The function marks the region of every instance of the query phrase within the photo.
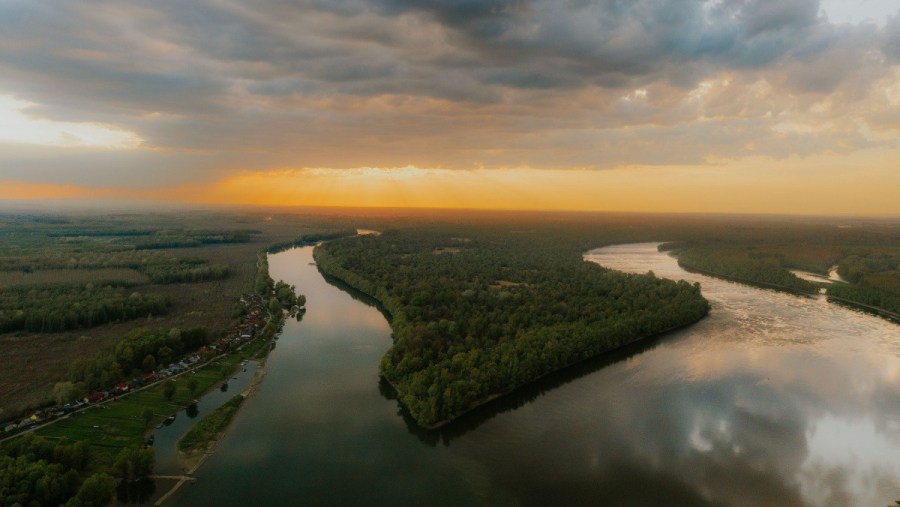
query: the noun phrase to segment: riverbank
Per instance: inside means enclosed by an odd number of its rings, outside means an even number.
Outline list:
[[[391,330],[379,311],[322,279],[311,262],[311,249],[297,249],[271,257],[273,275],[304,289],[310,300],[308,317],[299,323],[289,319],[268,361],[264,385],[239,413],[209,459],[195,472],[196,482],[181,487],[166,505],[280,505],[287,498],[300,498],[325,505],[415,505],[439,502],[449,505],[513,505],[552,504],[565,497],[569,503],[591,505],[600,497],[620,505],[717,503],[772,502],[775,497],[813,506],[827,504],[814,492],[804,495],[794,478],[809,477],[816,485],[858,476],[897,477],[893,461],[886,461],[884,450],[897,451],[887,423],[897,407],[883,396],[897,390],[897,379],[883,373],[897,370],[897,331],[889,323],[833,305],[686,273],[670,258],[646,246],[642,251],[616,254],[622,272],[636,256],[649,262],[630,263],[637,274],[652,270],[660,277],[700,282],[713,307],[708,317],[681,331],[608,355],[610,360],[585,363],[501,398],[436,432],[422,429],[402,413],[387,384],[378,383],[378,360],[391,343]],[[847,498],[852,505],[886,505],[896,492],[887,478]],[[878,446],[855,446],[859,434],[871,435]]]
[[[666,335],[689,327],[706,318],[708,314],[689,322],[646,336],[638,338],[590,357],[585,358],[548,372],[504,392],[491,394],[483,400],[451,418],[429,425],[421,425],[424,429],[432,431],[438,430],[495,401],[538,383],[549,377],[584,364],[622,351],[641,343],[660,339]],[[400,393],[395,384],[382,375],[381,378],[390,385],[395,392]]]
[[[704,311],[665,329],[627,339],[622,339],[626,332],[614,337],[604,347],[594,343],[577,355],[577,359],[555,367],[551,367],[540,373],[499,392],[490,393],[483,397],[475,399],[464,408],[453,412],[451,417],[446,417],[433,422],[423,421],[410,412],[418,425],[427,430],[437,430],[478,409],[494,401],[554,374],[577,365],[620,350],[641,341],[657,338],[673,331],[692,325],[705,317],[708,313],[708,304]],[[313,253],[318,269],[326,278],[340,282],[339,288],[344,290],[348,287],[374,301],[376,308],[386,309],[390,316],[399,318],[387,318],[396,336],[399,327],[407,322],[403,306],[398,299],[390,296],[386,290],[369,283],[357,274],[350,272],[331,258],[321,249],[317,248]],[[386,375],[383,370],[381,376],[396,393],[398,398],[408,411],[411,407],[403,399],[415,396]],[[557,336],[564,330],[558,329],[555,332]],[[545,332],[545,328],[536,332]],[[551,337],[547,340],[557,340]]]
[[[900,325],[900,314],[881,308],[827,293],[827,286],[824,294],[817,292],[809,292],[776,284],[743,279],[710,271],[687,267],[679,263],[680,267],[686,271],[754,287],[788,293],[799,296],[816,298],[823,297],[829,302],[837,304],[883,318]],[[836,280],[828,280],[828,282],[814,282],[824,286],[832,283]],[[848,284],[841,279],[840,283]]]
[[[228,402],[203,418],[178,442],[177,456],[182,469],[187,475],[193,474],[214,451],[216,446],[226,433],[233,419],[237,415],[245,400],[255,392],[265,375],[265,371],[262,367],[264,363],[262,359],[249,386],[243,391]],[[188,438],[193,439],[182,448],[183,443]],[[192,435],[196,431],[197,435]]]

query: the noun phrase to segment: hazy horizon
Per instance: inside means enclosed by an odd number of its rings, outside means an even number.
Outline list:
[[[708,0],[558,3],[547,0],[440,1],[428,5],[398,0],[328,0],[320,2],[148,2],[133,0],[99,7],[73,3],[9,2],[0,7],[0,200],[205,206],[234,205],[311,206],[873,216],[900,217],[900,7],[886,0],[848,4],[835,0]]]

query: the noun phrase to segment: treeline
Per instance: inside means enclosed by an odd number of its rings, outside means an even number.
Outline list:
[[[158,234],[133,242],[133,247],[138,250],[181,248],[193,248],[213,244],[248,243],[251,239],[252,234],[258,233],[258,231],[227,231],[223,232],[198,232],[191,234],[174,234],[170,235],[162,234]]]
[[[229,276],[230,272],[227,266],[220,264],[210,264],[207,260],[182,258],[169,255],[159,252],[103,252],[79,254],[60,252],[24,257],[0,257],[0,271],[16,271],[31,272],[39,270],[60,269],[83,269],[124,268],[133,269],[148,276],[153,283],[163,284],[172,283],[188,283],[221,279]]]
[[[193,283],[227,278],[230,274],[230,270],[226,265],[218,264],[209,264],[206,260],[196,259],[181,259],[177,262],[169,264],[157,264],[145,266],[136,270],[145,274],[155,283],[159,284],[182,283]]]
[[[277,303],[280,308],[289,310],[294,307],[304,306],[306,302],[306,297],[301,294],[296,294],[295,287],[279,280],[274,287],[273,298]]]
[[[354,236],[358,233],[356,229],[340,229],[315,233],[303,234],[294,240],[277,243],[270,245],[267,249],[267,253],[278,253],[293,248],[297,247],[313,245],[322,241],[327,241],[345,237]]]
[[[46,236],[51,237],[124,237],[147,236],[154,234],[155,230],[129,229],[100,229],[86,228],[68,227],[62,230],[48,232]]]
[[[35,505],[79,507],[84,506],[103,506],[112,502],[116,481],[110,476],[101,472],[85,477],[89,473],[90,457],[88,446],[81,442],[72,443],[46,439],[30,433],[3,444],[0,460],[0,506],[28,506]]]
[[[168,301],[164,296],[153,294],[142,294],[138,292],[129,292],[124,289],[110,286],[96,287],[91,284],[80,286],[58,285],[35,288],[22,287],[8,288],[0,290],[0,333],[25,330],[35,332],[57,332],[90,327],[111,322],[163,314],[167,311]]]
[[[853,285],[839,284],[834,284],[828,287],[827,295],[848,300],[865,305],[872,306],[884,309],[895,314],[900,314],[900,248],[881,247],[881,248],[851,250],[838,264],[838,274]]]
[[[838,273],[841,277],[849,282],[887,291],[896,295],[900,295],[900,248],[880,248],[879,249],[853,250],[838,263]]]
[[[779,261],[771,257],[752,256],[747,250],[723,246],[718,248],[707,246],[703,247],[691,247],[679,249],[677,255],[679,265],[686,270],[708,274],[738,281],[750,283],[776,289],[809,293],[815,293],[818,289],[817,284],[799,278],[782,266]]]
[[[271,296],[274,289],[274,281],[269,274],[269,266],[266,251],[262,251],[257,254],[257,271],[254,283],[254,289],[256,293],[262,296],[267,297]]]
[[[207,331],[202,328],[181,330],[177,328],[165,329],[152,329],[140,328],[131,331],[123,337],[111,348],[92,358],[77,358],[70,364],[67,375],[68,380],[75,385],[75,392],[81,394],[108,387],[116,382],[141,373],[146,373],[167,365],[184,354],[198,349],[209,342]]]
[[[306,302],[306,297],[301,294],[296,294],[295,287],[282,281],[275,283],[269,273],[269,267],[267,255],[268,250],[259,252],[257,263],[257,272],[254,285],[254,290],[268,302],[270,312],[274,314],[283,309],[289,310],[296,306],[303,306]]]
[[[66,440],[53,440],[30,433],[4,443],[0,449],[0,505],[5,507],[32,506],[105,507],[113,501],[119,481],[133,481],[151,476],[155,462],[155,454],[152,448],[123,448],[110,466],[99,466],[94,461],[88,445],[80,441],[71,443]]]
[[[856,303],[886,310],[895,314],[900,315],[900,296],[885,290],[863,285],[857,285],[841,284],[837,283],[829,286],[826,292],[828,296],[842,299],[852,303]]]
[[[454,418],[481,403],[556,370],[642,338],[694,322],[708,313],[708,306],[697,285],[661,279],[651,275],[631,275],[609,270],[581,260],[585,238],[558,234],[521,236],[514,231],[491,230],[466,236],[439,230],[389,231],[379,236],[361,236],[324,243],[314,251],[318,266],[323,271],[378,299],[391,315],[394,344],[381,361],[382,375],[396,387],[401,400],[421,426],[435,426]]]
[[[827,295],[841,302],[880,309],[896,314],[900,313],[900,248],[888,245],[868,248],[852,243],[845,244],[832,240],[822,244],[799,244],[787,242],[743,244],[739,242],[719,241],[688,241],[662,244],[659,250],[675,252],[680,266],[688,270],[771,288],[808,293],[814,293],[824,286]],[[791,273],[787,268],[802,268],[825,275],[835,263],[838,267],[838,273],[846,283],[817,283],[801,279]]]

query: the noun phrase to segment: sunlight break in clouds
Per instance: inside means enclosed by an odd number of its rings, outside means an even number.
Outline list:
[[[900,215],[900,200],[885,201],[885,189],[896,189],[900,145],[900,7],[895,0],[686,0],[579,1],[457,0],[418,2],[395,0],[248,1],[148,2],[126,0],[103,6],[51,0],[47,2],[0,2],[0,181],[112,189],[204,201],[294,205],[319,203],[400,206],[453,206],[623,210],[832,213],[855,212]],[[425,173],[366,171],[359,167],[402,168],[432,168]],[[278,168],[329,168],[287,176]],[[162,193],[161,189],[196,187],[198,194]]]
[[[26,113],[27,109],[37,104],[20,100],[8,95],[0,95],[0,141],[8,141],[31,144],[68,147],[88,147],[114,149],[129,149],[138,147],[142,141],[136,134],[107,126],[94,123],[61,122],[34,118]]]
[[[861,165],[852,173],[834,169],[843,165],[824,156],[805,161],[794,160],[774,166],[761,159],[748,160],[741,165],[698,167],[630,167],[605,171],[578,170],[494,169],[455,170],[414,168],[288,169],[265,171],[246,171],[186,194],[202,202],[218,204],[403,207],[431,207],[456,208],[657,212],[713,212],[724,209],[747,213],[844,214],[890,215],[896,207],[896,188],[900,188],[900,172],[878,161],[898,158],[898,151],[873,151],[856,162]],[[879,189],[871,189],[867,182],[873,180],[885,182]],[[811,167],[823,174],[814,179],[809,178]],[[766,195],[766,202],[759,202],[758,195]]]

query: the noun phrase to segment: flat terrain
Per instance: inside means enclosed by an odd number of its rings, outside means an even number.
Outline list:
[[[123,336],[137,327],[158,328],[205,328],[213,339],[220,337],[235,322],[240,295],[253,290],[258,252],[273,244],[294,241],[303,233],[326,231],[346,223],[346,218],[323,215],[283,215],[263,213],[196,213],[39,215],[22,213],[0,213],[0,266],[26,266],[26,270],[0,269],[0,292],[7,290],[93,284],[123,285],[126,292],[136,291],[145,295],[162,295],[169,303],[164,314],[57,332],[38,332],[22,330],[0,334],[3,367],[0,371],[0,421],[22,415],[53,399],[53,385],[65,379],[68,366],[75,358],[90,357],[113,346]],[[192,237],[206,236],[228,231],[250,231],[244,242],[202,244],[198,246],[136,251],[211,265],[226,266],[228,273],[224,278],[180,283],[153,283],[146,273],[127,267],[57,269],[56,264],[71,264],[71,259],[93,260],[120,257],[155,235],[168,238],[173,234]],[[38,262],[54,266],[44,270]]]
[[[896,220],[784,217],[490,212],[451,210],[365,210],[358,209],[252,210],[237,212],[188,211],[175,213],[41,212],[0,212],[0,292],[52,287],[112,284],[128,292],[163,296],[169,303],[164,313],[53,332],[19,330],[0,334],[4,368],[0,370],[0,420],[10,419],[52,399],[54,384],[65,379],[68,366],[74,358],[90,357],[114,345],[123,335],[138,327],[161,328],[205,328],[213,338],[221,335],[234,321],[238,297],[253,289],[258,251],[274,244],[291,244],[301,235],[353,228],[382,231],[424,227],[447,230],[446,242],[433,244],[428,252],[439,261],[462,258],[472,248],[469,232],[473,227],[497,231],[520,241],[523,252],[536,246],[532,236],[562,231],[572,250],[593,248],[606,244],[645,241],[675,241],[686,252],[698,252],[736,273],[775,273],[791,281],[790,268],[822,273],[835,264],[851,285],[831,290],[874,306],[895,305],[900,291],[900,225]],[[195,266],[228,270],[225,277],[192,280],[186,275]],[[496,290],[511,291],[520,280],[512,280],[500,273],[492,282]],[[162,274],[173,273],[187,281],[161,283]]]

